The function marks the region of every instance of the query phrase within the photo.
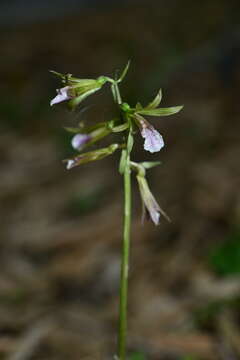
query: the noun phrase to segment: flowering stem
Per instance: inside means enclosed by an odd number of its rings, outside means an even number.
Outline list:
[[[124,175],[124,217],[123,240],[122,248],[121,265],[120,292],[119,313],[119,319],[118,342],[118,360],[126,360],[126,350],[127,328],[127,317],[128,283],[129,261],[130,239],[131,215],[131,175],[130,154],[131,150],[127,145],[125,163],[123,177]],[[117,81],[116,83],[115,81],[112,88],[113,90],[113,96],[117,104],[122,105],[122,101]],[[132,136],[130,127],[129,137]]]
[[[131,215],[131,177],[130,162],[130,158],[129,153],[127,156],[125,169],[124,172],[124,199],[125,203],[124,208],[124,222],[123,241],[122,254],[121,273],[120,296],[119,323],[118,346],[118,356],[120,360],[126,360],[126,349],[127,327],[127,309],[128,287],[128,281],[129,259],[130,237]]]

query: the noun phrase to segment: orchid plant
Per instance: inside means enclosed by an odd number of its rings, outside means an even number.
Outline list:
[[[57,90],[57,95],[51,100],[50,104],[53,105],[63,102],[67,102],[68,106],[73,110],[81,104],[83,100],[92,94],[100,90],[105,85],[109,85],[115,103],[119,112],[118,118],[104,122],[100,122],[92,126],[81,126],[65,129],[73,134],[71,144],[74,149],[78,151],[78,155],[65,160],[67,169],[71,169],[82,164],[102,159],[112,154],[118,150],[121,151],[119,170],[124,179],[124,220],[122,254],[120,286],[119,322],[117,359],[122,360],[126,360],[127,316],[128,278],[130,239],[131,215],[131,174],[135,172],[143,207],[143,218],[146,212],[156,226],[159,224],[161,214],[170,222],[170,219],[157,202],[150,190],[146,177],[146,171],[151,168],[156,166],[161,162],[132,162],[131,155],[134,143],[134,136],[138,128],[144,141],[144,149],[152,153],[158,152],[164,147],[164,141],[162,136],[145,117],[156,117],[172,115],[177,113],[181,110],[183,106],[179,106],[164,108],[159,107],[162,97],[162,93],[160,89],[155,98],[145,107],[138,103],[133,107],[123,101],[119,89],[119,85],[125,77],[128,71],[130,62],[126,66],[118,79],[114,79],[107,76],[101,76],[96,79],[81,79],[73,77],[71,74],[63,74],[53,71],[51,72],[62,80],[63,87]],[[81,152],[111,133],[123,133],[126,140],[111,144],[106,147],[86,152]]]

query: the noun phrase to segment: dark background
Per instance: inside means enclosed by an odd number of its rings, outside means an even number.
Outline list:
[[[121,90],[124,99],[133,105],[138,101],[148,103],[159,89],[163,87],[163,106],[185,105],[184,110],[175,116],[152,119],[152,123],[164,136],[166,147],[159,153],[152,155],[141,150],[143,142],[138,133],[134,153],[135,160],[161,160],[163,165],[150,171],[148,177],[151,188],[157,199],[172,219],[171,225],[162,220],[159,228],[148,222],[141,226],[141,204],[136,183],[133,178],[133,218],[129,305],[129,348],[134,360],[151,359],[209,360],[213,359],[234,360],[240,358],[240,296],[240,222],[239,167],[240,149],[239,138],[240,48],[239,1],[205,0],[198,2],[188,0],[150,1],[0,1],[1,44],[0,91],[0,224],[1,243],[0,258],[0,359],[16,360],[37,359],[42,360],[111,359],[116,350],[118,303],[118,286],[120,259],[123,199],[122,180],[117,171],[119,154],[66,172],[61,160],[72,153],[69,135],[63,130],[63,126],[75,125],[81,120],[94,122],[107,120],[115,112],[109,93],[104,90],[91,96],[74,114],[61,105],[50,108],[49,103],[60,83],[47,71],[51,69],[84,78],[105,75],[111,76],[131,59],[131,66]]]

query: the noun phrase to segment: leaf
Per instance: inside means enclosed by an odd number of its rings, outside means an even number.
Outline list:
[[[120,77],[119,76],[118,82],[121,82],[125,77],[128,71],[130,64],[131,61],[129,60],[126,65]]]
[[[162,108],[147,110],[149,109],[144,109],[140,111],[138,111],[139,114],[153,116],[167,116],[178,113],[183,107],[184,106],[177,106],[175,107]]]
[[[161,163],[160,161],[155,161],[153,162],[143,162],[139,163],[146,169],[149,169],[153,167],[155,167],[162,164]]]
[[[120,174],[123,174],[125,170],[126,163],[127,157],[127,153],[126,149],[123,149],[121,155],[119,166],[119,170]]]
[[[154,109],[158,107],[161,101],[162,97],[162,90],[160,89],[158,93],[152,102],[148,104],[146,108],[144,109]]]

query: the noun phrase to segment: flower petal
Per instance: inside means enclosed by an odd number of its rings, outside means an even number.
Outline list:
[[[151,208],[149,209],[148,209],[150,216],[155,225],[158,225],[159,223],[160,215],[159,211],[155,210],[157,209]]]
[[[163,146],[164,146],[164,142],[162,137],[160,133],[151,126],[152,125],[146,126],[145,123],[141,131],[142,138],[143,137],[145,140],[144,145],[144,149],[152,153],[160,151]]]
[[[75,162],[74,160],[68,160],[67,162],[67,166],[66,167],[68,170],[72,168],[74,166]]]
[[[81,150],[84,145],[91,140],[91,136],[87,134],[76,134],[72,139],[71,143],[73,148],[77,150]]]
[[[66,86],[66,87],[58,89],[57,90],[57,96],[53,99],[52,99],[50,103],[51,107],[53,105],[61,102],[64,101],[71,99],[72,97],[69,92],[70,89],[72,89],[68,86]]]

